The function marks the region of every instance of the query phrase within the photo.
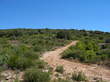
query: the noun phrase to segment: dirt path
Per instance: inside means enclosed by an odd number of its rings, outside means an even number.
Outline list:
[[[110,70],[96,65],[87,65],[76,62],[65,60],[60,58],[60,54],[70,47],[71,46],[76,44],[77,42],[78,41],[74,41],[72,42],[66,46],[64,47],[59,48],[53,51],[51,51],[44,53],[42,59],[50,65],[51,67],[55,69],[58,65],[62,65],[64,67],[65,73],[73,73],[75,71],[80,71],[84,72],[87,76],[91,78],[96,77],[101,78],[108,81],[109,82],[110,82]]]

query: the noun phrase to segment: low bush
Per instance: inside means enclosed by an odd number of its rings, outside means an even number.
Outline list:
[[[85,81],[86,82],[87,80],[87,78],[84,73],[80,72],[74,72],[72,75],[72,80],[75,81]]]
[[[63,66],[57,66],[56,69],[57,72],[62,73],[64,72],[64,70]]]
[[[65,51],[64,52],[62,55],[62,58],[71,58],[75,59],[80,57],[80,56],[83,52],[82,51],[70,48]]]
[[[7,63],[8,67],[14,69],[18,69],[23,70],[27,68],[28,68],[33,65],[33,64],[32,60],[27,58],[16,56],[11,56]]]
[[[96,53],[94,51],[90,50],[86,51],[85,52],[81,54],[79,59],[84,62],[89,63],[95,63],[97,59]]]
[[[83,40],[85,41],[81,41],[76,44],[76,46],[73,46],[68,49],[62,53],[62,58],[71,58],[76,59],[82,62],[87,63],[96,63],[101,62],[106,60],[110,60],[110,53],[109,49],[99,49],[99,47],[96,42],[88,40]]]
[[[39,54],[35,53],[33,50],[29,50],[25,52],[20,56],[24,56],[23,57],[35,60],[39,59]]]
[[[41,60],[37,60],[36,63],[35,63],[37,67],[41,69],[45,68],[46,64],[45,62]]]
[[[42,51],[42,47],[39,45],[34,45],[33,48],[34,51],[37,52]]]
[[[10,57],[9,55],[4,53],[0,53],[0,65],[6,65]]]
[[[24,77],[24,82],[49,82],[50,81],[50,77],[49,73],[45,72],[40,71],[42,70],[33,69],[29,69],[25,72]]]

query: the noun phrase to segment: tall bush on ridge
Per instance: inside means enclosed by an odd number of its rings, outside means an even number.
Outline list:
[[[57,33],[56,37],[61,39],[65,39],[70,40],[72,37],[70,32],[62,31],[61,31]]]

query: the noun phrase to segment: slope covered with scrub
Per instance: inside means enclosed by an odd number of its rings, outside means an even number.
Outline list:
[[[109,61],[110,57],[109,55],[110,51],[110,33],[106,32],[94,31],[76,30],[72,29],[68,30],[54,29],[9,29],[7,30],[0,30],[0,69],[1,73],[0,80],[7,80],[8,82],[17,80],[22,81],[20,80],[27,82],[48,82],[52,79],[51,78],[53,72],[53,68],[50,67],[47,63],[42,60],[41,59],[43,53],[45,52],[54,50],[62,46],[64,46],[73,41],[77,40],[78,42],[79,43],[75,46],[73,46],[68,49],[61,54],[65,61],[66,60],[74,60],[77,62],[88,64],[95,64],[109,68],[110,64],[108,61]],[[37,73],[41,73],[41,76],[37,75]],[[58,69],[62,69],[60,66]],[[59,82],[64,80],[58,80]],[[71,80],[70,78],[67,79]],[[8,72],[9,74],[6,73]]]

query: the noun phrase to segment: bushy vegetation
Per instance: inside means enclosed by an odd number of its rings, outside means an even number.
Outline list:
[[[36,63],[37,68],[42,69],[44,69],[46,67],[47,63],[42,60],[38,60],[34,63]]]
[[[24,78],[24,82],[49,82],[50,80],[50,76],[48,72],[42,72],[41,70],[33,69],[28,69],[25,73]]]
[[[84,73],[80,72],[74,72],[72,76],[72,80],[75,81],[80,81],[87,82],[88,81],[86,75],[85,77]]]
[[[53,32],[49,31],[51,30],[45,29],[40,30],[42,29],[35,30],[29,29],[13,29],[11,30],[0,30],[0,64],[1,66],[13,69],[17,69],[24,70],[32,66],[37,65],[37,67],[42,68],[44,68],[44,62],[39,60],[39,58],[41,55],[41,53],[49,50],[55,49],[57,47],[62,46],[68,43],[70,41],[62,39],[57,39],[56,36],[56,32],[52,31]]]
[[[62,39],[71,40],[72,38],[71,32],[63,31],[61,31],[57,33],[56,36],[58,38]]]
[[[40,57],[43,52],[47,51],[52,50],[58,47],[63,46],[74,40],[78,40],[79,41],[76,46],[73,46],[68,49],[63,53],[62,58],[69,58],[76,59],[85,63],[96,63],[105,65],[110,67],[110,62],[109,64],[110,56],[110,33],[107,32],[93,31],[78,30],[72,29],[68,30],[60,29],[37,29],[8,29],[6,30],[0,30],[0,67],[3,69],[21,70],[24,71],[27,70],[26,72],[24,77],[26,82],[45,82],[48,80],[49,80],[48,74],[38,70],[28,70],[27,69],[34,67],[36,67],[36,69],[40,69],[41,70],[45,68],[46,64],[46,63],[40,60]],[[57,72],[63,73],[63,71],[64,71],[62,66],[58,66],[56,69]],[[69,82],[66,80],[57,80],[60,82]],[[44,77],[44,78],[42,81],[41,78]],[[40,75],[42,76],[39,76]]]
[[[56,68],[56,72],[63,73],[64,71],[64,70],[63,66],[57,66]]]
[[[110,55],[109,50],[110,48],[106,48],[104,49],[99,46],[101,45],[97,45],[99,44],[95,41],[90,40],[86,39],[87,40],[79,41],[76,46],[73,46],[68,49],[63,53],[62,58],[71,58],[79,60],[86,63],[99,63],[103,61],[104,62],[108,60],[110,60],[110,56],[109,53]]]

